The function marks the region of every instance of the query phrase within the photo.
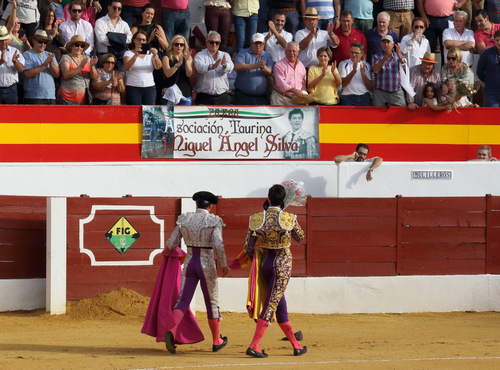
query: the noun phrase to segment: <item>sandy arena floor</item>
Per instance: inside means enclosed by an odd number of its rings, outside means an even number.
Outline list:
[[[211,353],[211,339],[192,345],[178,346],[176,355],[169,354],[162,343],[156,343],[153,338],[140,333],[148,299],[130,291],[122,289],[90,300],[81,301],[71,307],[67,316],[51,316],[42,311],[0,313],[0,369],[211,369],[215,368],[236,369],[366,369],[500,369],[500,312],[474,313],[376,314],[336,315],[291,314],[290,318],[295,330],[301,330],[304,335],[303,345],[308,346],[308,354],[294,358],[291,346],[284,340],[278,325],[271,325],[260,346],[270,355],[265,359],[250,358],[244,354],[253,334],[254,324],[245,314],[224,313],[220,332],[229,338],[228,346],[218,353]],[[206,338],[211,338],[204,313],[198,313],[197,318]]]

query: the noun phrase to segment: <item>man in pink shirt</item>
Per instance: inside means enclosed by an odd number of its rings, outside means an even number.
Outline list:
[[[480,9],[474,13],[474,19],[479,29],[474,34],[476,44],[476,48],[479,54],[480,54],[486,49],[495,45],[494,37],[493,36],[497,30],[500,30],[500,24],[494,24],[489,21],[488,13],[485,9]]]
[[[437,41],[442,42],[442,34],[444,30],[448,28],[448,21],[453,21],[453,13],[461,8],[469,0],[461,0],[457,2],[454,0],[417,0],[417,7],[420,14],[424,21],[426,28],[425,35],[429,41],[432,52],[440,52],[440,45]]]
[[[306,70],[303,64],[298,60],[299,46],[297,42],[291,42],[287,44],[285,52],[286,56],[275,64],[273,69],[274,77],[274,88],[271,97],[271,105],[292,105],[292,98],[302,96],[307,93],[306,90]]]

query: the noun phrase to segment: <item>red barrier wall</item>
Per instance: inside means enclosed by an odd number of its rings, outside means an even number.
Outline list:
[[[335,155],[353,152],[356,144],[362,142],[370,145],[372,155],[377,155],[391,161],[462,161],[474,158],[477,147],[484,144],[490,145],[495,153],[500,153],[500,126],[498,122],[499,108],[462,108],[458,111],[446,112],[434,112],[424,108],[412,112],[404,107],[393,107],[389,109],[377,107],[320,107],[320,160],[332,160]],[[2,132],[0,151],[0,162],[55,162],[148,161],[155,160],[165,161],[170,159],[141,159],[142,113],[140,106],[87,106],[83,107],[61,106],[13,106],[0,106],[1,116],[0,128]]]

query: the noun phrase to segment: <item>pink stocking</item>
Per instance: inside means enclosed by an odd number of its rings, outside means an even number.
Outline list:
[[[223,341],[219,336],[219,332],[220,320],[218,319],[208,319],[208,323],[212,334],[213,342],[214,345],[218,345],[223,343]]]
[[[260,352],[259,345],[262,338],[268,326],[268,325],[267,321],[259,318],[257,322],[256,330],[252,341],[250,345],[250,348],[254,349],[255,351]]]
[[[294,349],[303,349],[303,348],[299,343],[295,337],[292,327],[289,321],[288,321],[284,323],[279,323],[279,325],[282,330],[292,345]]]

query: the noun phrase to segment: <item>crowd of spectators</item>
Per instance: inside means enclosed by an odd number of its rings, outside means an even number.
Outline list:
[[[500,0],[297,0],[204,0],[206,36],[191,25],[188,0],[161,0],[161,8],[156,8],[145,0],[3,0],[3,17],[4,25],[0,26],[0,104],[53,104],[152,105],[156,104],[255,105],[289,105],[304,104],[364,106],[407,106],[413,110],[423,106],[437,110],[476,105],[460,85],[482,87],[485,107],[500,107],[500,23]],[[196,41],[198,52],[190,50]],[[435,65],[442,65],[438,74]],[[233,28],[236,39],[230,37]]]

